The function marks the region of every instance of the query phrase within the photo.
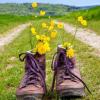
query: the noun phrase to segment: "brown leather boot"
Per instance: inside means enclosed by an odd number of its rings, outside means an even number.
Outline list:
[[[17,100],[42,100],[43,96],[46,92],[45,75],[46,77],[45,72],[45,55],[41,55],[37,53],[35,54],[30,53],[32,52],[25,52],[27,53],[23,53],[19,55],[20,60],[23,61],[25,60],[25,74],[18,89],[17,88],[16,94]],[[24,56],[22,59],[23,54]]]
[[[66,56],[66,50],[60,45],[59,47],[58,45],[58,49],[57,52],[54,57],[53,60],[52,64],[52,68],[54,71],[54,77],[52,85],[52,92],[54,87],[55,81],[56,79],[56,90],[59,95],[61,98],[64,97],[81,97],[85,95],[84,91],[85,85],[88,90],[89,90],[84,82],[82,81],[79,69],[76,66],[76,64],[75,57],[71,58],[71,59],[67,57]]]

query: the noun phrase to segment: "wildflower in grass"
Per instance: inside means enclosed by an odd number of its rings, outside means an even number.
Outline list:
[[[78,19],[79,22],[83,21],[83,16],[79,16]]]
[[[37,2],[33,2],[32,5],[33,8],[35,8],[39,5],[38,4]]]
[[[45,42],[44,45],[45,49],[46,47],[46,52],[49,52],[50,50],[50,46],[48,42]]]
[[[43,42],[39,42],[36,46],[36,51],[40,54],[45,54],[46,52],[46,48],[44,47],[44,43]]]
[[[44,42],[50,41],[50,37],[43,35],[41,35],[41,40],[46,41]]]
[[[36,39],[39,41],[48,42],[50,41],[50,37],[43,35],[36,35]]]
[[[35,28],[33,26],[31,29],[32,34],[35,35],[37,34]]]
[[[78,20],[81,25],[81,26],[85,26],[86,27],[87,26],[87,22],[88,21],[84,20],[83,16],[79,16],[78,19]],[[77,33],[77,30],[78,28],[76,23],[76,27],[74,35],[72,41],[73,44]]]
[[[86,26],[87,26],[87,22],[88,21],[84,20],[83,16],[79,16],[78,18],[78,22],[79,21],[81,25]]]
[[[50,51],[50,47],[48,42],[42,43],[44,42],[38,42],[35,49],[36,51],[37,52],[42,55],[43,54],[44,54],[49,51]]]
[[[55,30],[51,32],[51,38],[54,38],[52,39],[56,38],[57,34],[57,31]]]
[[[66,41],[63,45],[64,48],[69,49],[67,48],[72,48],[72,47],[71,43],[67,42]]]
[[[74,57],[74,49],[72,47],[71,43],[67,42],[66,42],[61,46],[66,49],[66,55],[69,59],[70,58]]]
[[[41,10],[40,12],[40,16],[43,16],[47,13],[45,11]]]
[[[48,28],[47,24],[43,22],[42,24],[42,28]]]
[[[87,21],[86,20],[82,20],[81,23],[83,26],[87,26]]]
[[[39,40],[40,39],[40,35],[36,35],[36,39]]]
[[[63,23],[61,22],[60,21],[57,25],[57,26],[59,29],[63,28]]]
[[[54,26],[55,25],[55,21],[53,20],[50,21],[50,26]]]
[[[66,52],[66,56],[69,58],[73,58],[74,56],[74,49],[73,48],[69,48]]]
[[[54,29],[54,26],[51,26],[47,29],[50,31]]]

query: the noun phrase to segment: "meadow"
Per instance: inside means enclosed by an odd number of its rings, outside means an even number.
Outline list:
[[[0,100],[16,100],[15,91],[19,84],[24,72],[24,63],[20,62],[18,58],[18,56],[19,54],[31,49],[30,42],[30,27],[29,27],[21,33],[19,37],[14,40],[13,42],[6,46],[5,47],[4,51],[1,51],[0,54],[0,81]],[[80,69],[83,79],[86,83],[90,89],[92,93],[92,95],[87,92],[87,89],[86,92],[87,96],[82,99],[77,99],[80,100],[98,100],[99,97],[100,99],[100,89],[99,91],[100,83],[100,71],[99,73],[100,65],[100,58],[92,54],[92,53],[94,50],[94,49],[87,45],[77,40],[75,40],[74,45],[76,55],[77,59],[78,66]],[[56,51],[57,45],[63,43],[64,41],[68,41],[71,42],[73,36],[69,34],[66,33],[63,29],[61,30],[57,29],[58,33],[57,38],[50,42],[51,48],[51,52],[48,52],[46,55],[47,62],[46,63],[47,76],[46,78],[48,90],[47,97],[46,95],[45,100],[56,100],[56,94],[52,95],[52,99],[47,98],[51,96],[51,94],[49,91],[49,90],[51,86],[52,78],[51,61],[53,56]],[[39,19],[36,21],[34,21],[36,27],[38,24],[38,29],[40,32],[44,32],[40,25],[41,21],[50,21],[47,19]],[[35,46],[35,42],[33,39],[33,43]],[[46,34],[48,34],[47,32]]]
[[[89,9],[82,10],[71,12],[65,16],[60,17],[59,19],[65,21],[63,22],[67,22],[71,24],[76,24],[77,20],[78,15],[79,16],[83,16],[88,22],[88,27],[87,28],[91,29],[97,33],[99,36],[100,34],[100,29],[99,31],[100,25],[100,6],[96,6],[98,7],[94,7]]]
[[[31,17],[29,16],[20,16],[16,15],[4,14],[0,14],[0,35],[2,35],[6,33],[11,29],[23,23],[25,23],[29,21]]]
[[[19,54],[27,51],[33,49],[36,44],[36,42],[33,35],[33,46],[31,49],[30,40],[30,33],[32,36],[30,29],[30,27],[28,27],[28,28],[21,32],[19,36],[11,43],[7,45],[5,45],[3,50],[0,49],[0,100],[16,100],[16,90],[19,85],[20,81],[21,80],[24,73],[24,63],[19,61]],[[94,53],[95,49],[84,43],[76,39],[75,38],[73,46],[75,50],[75,54],[77,59],[77,67],[79,67],[82,77],[84,81],[87,85],[92,93],[92,95],[88,93],[87,89],[86,91],[86,96],[80,99],[75,99],[78,100],[99,100],[100,98],[100,57],[96,56]],[[0,14],[0,36],[4,35],[5,34],[11,29],[21,24],[30,22],[33,23],[34,27],[37,27],[37,29],[39,32],[40,33],[48,35],[51,35],[42,28],[41,27],[41,22],[47,22],[47,24],[50,20],[47,16],[43,18],[39,17],[36,18],[31,16],[22,16],[7,14]],[[64,29],[56,29],[57,31],[57,37],[53,40],[50,42],[51,50],[51,51],[46,54],[46,75],[47,73],[46,79],[48,90],[48,92],[45,97],[45,100],[57,100],[56,95],[56,91],[54,94],[50,93],[50,87],[51,87],[53,71],[51,69],[51,64],[53,56],[55,53],[57,49],[57,45],[67,41],[70,42],[72,42],[73,36],[65,31]],[[69,23],[75,25],[76,19],[80,15],[85,17],[88,22],[88,26],[87,29],[90,29],[94,31],[99,35],[100,35],[100,6],[97,7],[73,12],[71,12],[69,14],[62,16],[51,17],[51,19],[58,20]],[[55,11],[57,10],[55,7]],[[49,8],[50,9],[52,10],[53,9]]]

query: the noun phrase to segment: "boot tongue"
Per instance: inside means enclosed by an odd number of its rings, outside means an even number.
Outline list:
[[[59,52],[66,53],[66,49],[61,45],[58,45],[57,51]]]
[[[43,67],[46,65],[42,66],[41,67],[41,63],[39,63],[38,59],[39,61],[39,56],[42,57],[42,56],[35,54],[37,55],[35,55],[31,53],[27,53],[26,56],[26,64],[25,69],[27,77],[26,80],[26,85],[32,84],[36,85],[39,84],[44,87],[45,76],[45,72],[44,68],[40,68]]]
[[[66,53],[66,49],[65,48],[64,49],[62,45],[58,45],[57,52],[58,52],[58,56],[57,60],[58,58],[57,62],[57,66],[60,68],[62,68],[63,65],[64,67],[66,60],[66,56],[65,58]]]
[[[70,58],[66,57],[66,50],[62,45],[58,45],[58,46],[57,50],[59,54],[60,52],[60,55],[58,63],[60,65],[67,65],[67,67],[71,68],[71,69],[75,67],[75,58],[68,59]]]
[[[46,62],[45,58],[45,54],[41,55],[38,53],[37,52],[34,56],[42,70],[45,71],[45,62]]]

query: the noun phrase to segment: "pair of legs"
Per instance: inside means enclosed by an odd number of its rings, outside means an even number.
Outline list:
[[[83,81],[82,81],[79,70],[76,66],[76,64],[75,57],[71,58],[67,58],[66,55],[66,50],[59,45],[57,49],[57,51],[54,56],[52,62],[52,69],[54,73],[52,85],[51,90],[52,93],[55,87],[57,93],[61,98],[66,97],[70,97],[74,96],[81,97],[85,95],[84,90],[85,86],[87,87]],[[22,80],[20,85],[17,90],[16,94],[17,98],[17,100],[42,100],[44,95],[47,93],[47,89],[45,80],[46,76],[46,72],[45,71],[46,67],[45,60],[46,62],[45,55],[41,55],[37,53],[33,54],[30,52],[25,52],[27,53],[20,54],[19,57],[21,61],[25,61],[25,74]],[[24,54],[24,58],[23,56]]]

